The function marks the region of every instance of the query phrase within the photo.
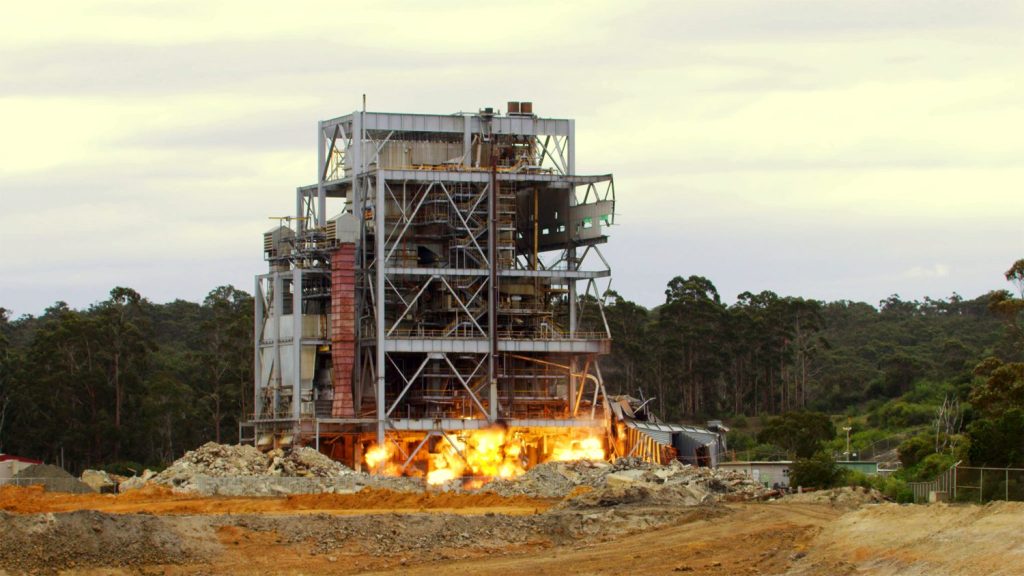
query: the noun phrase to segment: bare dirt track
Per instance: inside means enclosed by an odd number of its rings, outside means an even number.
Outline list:
[[[681,507],[628,504],[582,508],[526,498],[505,498],[489,494],[403,494],[374,490],[352,495],[326,495],[265,498],[201,498],[151,490],[121,496],[61,495],[26,489],[0,490],[0,574],[373,574],[392,573],[456,575],[473,574],[729,574],[1019,574],[1024,561],[1024,504],[1002,503],[985,506],[931,506],[865,505],[858,509],[821,502],[757,502]]]
[[[369,488],[354,494],[302,494],[283,497],[206,497],[177,493],[157,485],[149,485],[144,488],[123,494],[70,494],[46,492],[40,487],[0,487],[0,510],[22,514],[29,513],[66,512],[85,510],[116,514],[198,515],[209,514],[297,514],[306,513],[361,514],[429,511],[469,514],[501,513],[506,514],[531,514],[547,510],[555,501],[530,498],[525,496],[503,497],[490,493],[411,493]]]

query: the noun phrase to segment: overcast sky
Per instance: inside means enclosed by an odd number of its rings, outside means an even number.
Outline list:
[[[894,292],[906,298],[972,296],[1007,286],[1001,275],[1024,250],[1024,2],[911,0],[639,2],[278,2],[156,1],[7,2],[0,23],[0,307],[35,315],[59,299],[79,308],[105,298],[111,286],[132,286],[154,301],[199,300],[217,285],[231,284],[252,291],[252,276],[263,271],[260,234],[294,207],[294,187],[315,181],[315,122],[356,110],[366,92],[369,110],[447,113],[531,99],[540,116],[576,118],[578,172],[615,174],[618,219],[605,253],[614,269],[613,289],[647,306],[658,305],[669,278],[697,274],[711,278],[728,302],[745,290],[876,303]]]

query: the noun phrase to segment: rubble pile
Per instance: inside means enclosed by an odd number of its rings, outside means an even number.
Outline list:
[[[331,459],[313,448],[305,447],[300,447],[289,451],[275,450],[268,453],[269,464],[268,471],[273,475],[296,477],[334,478],[352,474],[352,470],[342,464]]]
[[[259,476],[267,475],[270,467],[266,455],[253,446],[243,445],[225,445],[209,442],[194,450],[189,451],[165,470],[155,477],[155,481],[162,484],[172,484],[179,480],[200,474],[205,476],[218,477]]]
[[[709,502],[717,498],[736,500],[757,499],[772,492],[741,472],[690,466],[677,462],[662,466],[650,463],[634,458],[621,458],[612,463],[584,461],[570,462],[551,462],[538,465],[519,477],[508,480],[496,480],[484,485],[480,490],[492,491],[504,496],[524,495],[536,498],[565,498],[569,507],[604,506],[638,503],[649,505],[669,504],[694,505]]]
[[[108,472],[101,470],[85,469],[80,478],[83,483],[87,485],[96,492],[111,492],[116,489],[117,483]]]
[[[828,504],[835,508],[844,509],[854,509],[866,504],[875,504],[889,501],[882,493],[876,490],[862,487],[841,487],[832,489],[815,491],[789,495],[775,502],[814,504]]]
[[[237,489],[242,493],[250,492],[263,493],[290,493],[296,490],[302,492],[325,487],[319,485],[306,489],[302,485],[295,489],[282,487],[281,482],[272,486],[261,480],[274,479],[292,479],[297,478],[331,480],[354,474],[352,470],[311,448],[303,447],[290,450],[274,450],[264,454],[253,446],[241,445],[226,445],[210,442],[186,454],[161,473],[152,476],[152,482],[184,491],[210,491],[209,486],[220,486],[218,479],[233,481],[237,479],[248,479],[254,481],[247,484],[242,481]],[[149,479],[145,475],[121,484],[121,490],[141,487]]]
[[[218,478],[233,477],[256,477],[269,476],[335,478],[353,473],[352,470],[311,448],[303,447],[288,451],[274,450],[265,454],[253,446],[241,445],[224,445],[210,442],[195,450],[188,452],[165,470],[153,478],[159,484],[178,486],[192,477],[199,475]]]
[[[153,479],[156,475],[152,470],[146,469],[141,475],[123,478],[118,485],[117,490],[120,492],[125,492],[142,488],[146,486],[149,481]]]

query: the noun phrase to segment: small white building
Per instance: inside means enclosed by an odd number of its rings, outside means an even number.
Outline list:
[[[23,469],[35,464],[41,464],[41,461],[0,453],[0,483],[12,478]]]
[[[733,462],[720,462],[717,468],[743,472],[756,481],[769,488],[777,487],[789,488],[789,474],[793,461],[737,461]]]

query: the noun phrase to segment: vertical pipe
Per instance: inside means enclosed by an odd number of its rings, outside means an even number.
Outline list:
[[[255,280],[254,295],[254,374],[253,419],[258,420],[261,415],[261,404],[260,400],[261,396],[262,374],[262,361],[260,347],[262,337],[264,318],[264,300],[261,277],[257,276]]]
[[[273,326],[272,330],[273,338],[274,368],[276,367],[277,381],[273,383],[273,369],[271,373],[270,380],[273,384],[272,418],[278,418],[280,411],[280,393],[283,380],[281,345],[281,319],[283,312],[283,279],[280,272],[274,272],[272,276],[272,307],[271,316],[273,320]]]
[[[318,200],[317,209],[317,226],[323,228],[326,224],[326,192],[324,186],[324,179],[326,159],[325,140],[323,130],[323,123],[321,120],[317,127],[317,144],[318,156],[317,179],[317,196]]]
[[[303,229],[304,217],[304,195],[301,189],[296,188],[296,203],[295,226],[295,231],[297,235],[301,233]]]
[[[576,372],[576,361],[575,357],[571,357],[569,362],[567,399],[570,417],[575,418],[576,414],[574,400],[576,396],[576,390],[577,382],[575,374]]]
[[[468,169],[471,167],[472,159],[472,142],[471,121],[473,117],[468,115],[463,115],[463,159],[462,163],[464,168]]]
[[[356,295],[355,310],[355,337],[356,347],[354,365],[354,406],[357,415],[361,412],[363,392],[367,383],[363,381],[364,377],[362,349],[362,319],[368,297],[366,284],[367,278],[365,244],[367,223],[364,212],[365,201],[364,197],[365,193],[358,176],[360,169],[362,141],[362,114],[355,111],[352,115],[351,142],[349,148],[345,150],[346,158],[351,158],[351,194],[353,215],[357,218],[358,232],[355,249],[355,291]]]
[[[385,355],[386,351],[385,332],[385,221],[384,190],[385,184],[382,171],[379,167],[377,171],[374,207],[375,228],[374,232],[376,281],[376,380],[376,401],[378,417],[377,428],[377,445],[382,446],[384,442],[385,421],[386,417],[385,394]]]
[[[488,197],[488,263],[489,267],[488,304],[488,368],[489,394],[488,419],[493,423],[497,418],[498,404],[497,377],[495,363],[495,357],[498,349],[497,338],[498,275],[497,236],[498,232],[497,213],[497,204],[498,182],[496,176],[496,167],[493,153],[491,159],[491,174]]]
[[[293,324],[292,352],[293,356],[292,409],[292,415],[297,425],[301,415],[301,379],[302,369],[301,362],[302,356],[301,352],[302,330],[302,268],[294,268],[292,278],[292,286],[293,300],[292,304]]]
[[[533,270],[538,270],[539,248],[539,191],[534,187],[533,194],[533,262],[532,260]]]
[[[363,219],[364,199],[360,191],[358,178],[362,171],[362,113],[353,113],[352,140],[352,144],[346,154],[351,154],[353,202],[354,206],[353,210],[357,217],[362,221]]]
[[[576,173],[575,160],[575,119],[568,119],[567,148],[567,169],[568,175],[573,175]]]

